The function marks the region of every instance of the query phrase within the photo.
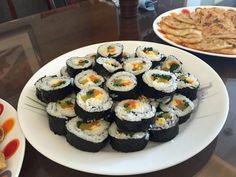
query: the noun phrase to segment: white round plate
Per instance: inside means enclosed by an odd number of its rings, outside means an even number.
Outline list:
[[[174,55],[182,61],[184,65],[184,70],[192,73],[200,80],[201,87],[199,92],[201,96],[199,106],[192,115],[190,120],[184,124],[180,126],[180,131],[178,136],[173,140],[169,142],[160,144],[149,142],[146,148],[142,151],[130,153],[122,153],[112,150],[109,144],[103,149],[97,153],[84,152],[77,149],[68,144],[63,136],[59,136],[50,131],[46,112],[40,109],[44,108],[31,99],[36,99],[34,83],[43,76],[48,75],[58,74],[61,67],[65,66],[66,60],[73,56],[84,56],[87,54],[96,52],[98,47],[101,43],[83,47],[67,53],[53,60],[44,66],[32,76],[25,86],[20,96],[18,104],[18,114],[21,126],[28,141],[41,153],[50,159],[58,163],[71,168],[82,171],[99,174],[114,175],[126,175],[146,173],[163,169],[175,165],[184,161],[195,155],[203,149],[217,136],[226,120],[229,106],[228,94],[222,80],[212,68],[204,62],[192,54],[176,48],[156,43],[136,41],[115,41],[124,44],[124,51],[133,53],[138,45],[143,45],[158,48],[160,52],[168,55]]]
[[[163,40],[164,41],[172,45],[189,51],[198,53],[207,55],[220,57],[231,58],[236,58],[236,55],[219,54],[217,53],[208,52],[194,49],[183,46],[172,41],[165,37],[165,34],[161,32],[161,28],[160,28],[159,24],[162,18],[163,17],[168,16],[173,13],[180,14],[178,13],[182,13],[183,10],[187,10],[187,11],[191,12],[195,11],[196,8],[210,8],[214,7],[226,9],[231,9],[236,10],[236,8],[231,7],[219,6],[195,6],[191,7],[185,7],[172,10],[166,12],[160,15],[154,20],[153,25],[153,29],[157,36]]]
[[[1,150],[2,152],[6,152],[6,158],[7,168],[0,172],[0,176],[14,177],[18,177],[22,164],[24,156],[25,148],[25,139],[20,127],[19,120],[18,122],[17,114],[16,110],[10,104],[5,101],[1,99],[0,100],[0,123],[2,127],[4,127],[5,132],[5,136],[3,142],[0,143],[1,145]],[[11,124],[8,122],[11,122],[13,126],[8,126]],[[8,151],[10,148],[12,150]],[[11,151],[13,153],[8,153]],[[4,149],[9,149],[7,150],[7,151]]]

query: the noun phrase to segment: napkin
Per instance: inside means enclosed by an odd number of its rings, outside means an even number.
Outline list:
[[[157,3],[157,0],[139,0],[139,4],[138,7],[148,11],[154,11],[155,9],[154,5]],[[119,7],[119,0],[112,0],[117,7]]]

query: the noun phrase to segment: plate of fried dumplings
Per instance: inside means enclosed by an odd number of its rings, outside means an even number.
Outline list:
[[[172,10],[164,13],[157,17],[153,23],[153,29],[157,36],[166,42],[177,47],[190,51],[203,54],[214,56],[230,58],[236,58],[236,9],[231,7],[217,6],[200,6],[196,7],[186,7]]]

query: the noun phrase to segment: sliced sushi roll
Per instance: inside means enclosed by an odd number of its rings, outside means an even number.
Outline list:
[[[64,76],[46,76],[36,81],[35,85],[36,89],[36,95],[39,99],[40,100],[46,103],[53,102],[60,100],[64,98],[73,92],[73,90],[72,81],[70,77]]]
[[[96,119],[100,119],[105,117],[109,114],[112,107],[113,102],[112,100],[106,92],[105,90],[99,87],[93,86],[89,87],[87,87],[79,92],[76,97],[75,110],[75,111],[78,116],[79,117],[85,121],[88,121]]]
[[[128,72],[132,73],[137,77],[138,81],[139,82],[141,83],[142,78],[142,74],[147,71],[151,68],[152,64],[151,60],[149,60],[144,58],[138,57],[140,58],[130,58],[124,61],[124,70]]]
[[[165,60],[162,63],[161,61],[160,69],[165,71],[169,71],[173,73],[177,73],[182,71],[182,65],[183,65],[181,61],[176,58],[176,57],[172,55],[168,55],[170,56],[167,56]]]
[[[178,81],[177,88],[176,92],[186,96],[187,97],[191,100],[195,100],[197,97],[197,92],[200,86],[200,84],[197,78],[193,75],[189,73],[182,73],[178,75],[177,78]]]
[[[149,139],[149,135],[147,131],[145,132],[127,132],[119,129],[115,123],[112,123],[109,129],[110,143],[113,149],[117,151],[126,152],[132,152],[139,151],[145,148],[147,144]]]
[[[67,131],[66,138],[67,142],[76,148],[83,151],[92,152],[96,152],[103,148],[106,144],[108,141],[108,133],[109,123],[103,120],[98,120],[86,123],[77,117],[74,118],[67,122],[66,127]]]
[[[175,94],[172,99],[168,104],[165,104],[161,103],[160,106],[161,110],[164,111],[168,112],[169,111],[174,111],[174,113],[178,116],[179,120],[179,124],[186,122],[189,119],[192,112],[194,108],[194,104],[190,99],[183,95],[179,94]]]
[[[75,77],[75,75],[76,75],[82,71],[88,69],[92,68],[93,61],[92,60],[85,57],[72,57],[68,59],[67,59],[66,63],[67,67],[67,71],[70,76],[71,77]]]
[[[76,115],[74,110],[75,100],[75,96],[74,94],[70,96],[56,102],[51,102],[47,105],[46,110],[49,120],[49,126],[52,131],[56,134],[60,135],[64,135],[66,134],[66,130],[65,126],[66,122],[67,121],[71,118],[75,117]]]
[[[137,47],[136,51],[136,55],[137,57],[141,57],[151,60],[153,64],[152,65],[153,68],[160,64],[161,60],[162,61],[164,57],[164,55],[159,52],[158,49],[153,48],[153,47],[144,46],[141,46]]]
[[[129,99],[133,98],[134,99],[138,97],[138,93],[137,82],[136,77],[131,73],[123,71],[113,74],[108,80],[107,79],[106,86],[110,94],[113,99],[114,100],[119,101],[125,99]]]
[[[149,131],[150,137],[149,139],[152,141],[157,142],[165,142],[169,141],[175,137],[176,137],[179,131],[178,118],[173,112],[158,112],[153,120],[153,122],[150,127]]]
[[[105,81],[103,77],[97,74],[95,71],[91,70],[85,70],[87,71],[83,71],[75,76],[74,80],[74,84],[75,86],[77,91],[81,91],[80,90],[90,86],[102,86],[102,85],[104,82]]]
[[[127,131],[136,132],[145,131],[149,129],[150,124],[151,124],[154,117],[155,116],[156,108],[145,102],[143,102],[139,100],[128,99],[120,102],[119,102],[115,108],[115,121],[120,130]]]
[[[70,76],[67,71],[67,67],[65,66],[63,66],[60,70],[60,76],[65,76],[70,77]]]
[[[143,81],[142,92],[146,97],[151,98],[159,99],[168,96],[172,96],[177,87],[177,79],[175,75],[169,72],[156,69],[152,69],[154,70],[150,70],[144,73],[142,77]]]
[[[100,57],[96,59],[96,64],[95,62],[94,70],[99,74],[105,77],[109,77],[110,76],[114,73],[122,70],[122,65],[116,60],[112,58],[106,58]]]
[[[108,43],[104,44],[98,47],[97,54],[97,59],[98,57],[102,57],[106,58],[108,57],[113,58],[120,61],[122,57],[123,49],[124,48],[122,44],[116,43]]]

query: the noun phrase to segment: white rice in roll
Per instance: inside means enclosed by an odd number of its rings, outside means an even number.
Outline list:
[[[84,128],[83,129],[81,125],[81,128],[78,127],[78,123],[79,121],[82,122],[82,120],[77,117],[74,118],[67,122],[66,126],[67,130],[78,137],[87,141],[89,141],[95,143],[103,142],[108,136],[108,133],[109,123],[103,120],[98,120],[95,122],[87,123],[83,123],[88,125],[83,126]]]
[[[98,47],[98,54],[103,57],[115,57],[113,58],[117,57],[122,54],[123,50],[123,45],[118,43],[108,43],[104,44]]]
[[[72,81],[70,77],[66,76],[48,76],[41,79],[41,80],[35,83],[36,88],[40,89],[38,90],[43,90],[47,91],[56,90],[63,88],[71,84],[71,80]]]
[[[144,73],[142,77],[144,82],[150,87],[152,87],[157,90],[160,91],[167,93],[170,93],[176,90],[177,86],[177,79],[175,75],[169,72],[156,69],[152,69],[154,70],[150,70]]]
[[[111,108],[113,103],[112,100],[106,92],[105,90],[99,87],[93,86],[89,87],[88,87],[82,90],[77,94],[77,98],[76,101],[79,106],[83,109],[88,112],[98,112],[105,111]]]
[[[136,51],[136,55],[139,57],[143,57],[148,59],[152,61],[161,61],[161,60],[163,56],[158,50],[159,49],[156,49],[152,47],[146,46],[141,46],[137,47]]]
[[[112,58],[108,58],[100,57],[95,61],[99,64],[102,65],[105,69],[111,73],[112,73],[120,69],[122,69],[122,66],[119,62]]]
[[[77,88],[82,89],[83,89],[90,86],[99,86],[104,82],[104,78],[96,73],[95,71],[91,70],[85,70],[87,71],[83,71],[75,76],[74,83],[75,84]]]
[[[120,102],[119,102],[115,108],[115,113],[117,117],[121,120],[131,121],[140,121],[143,119],[149,119],[155,116],[156,108],[145,102],[138,100],[127,99]]]
[[[92,65],[93,61],[91,59],[84,57],[72,57],[68,59],[67,58],[66,64],[72,68],[75,69],[79,69],[88,68]]]
[[[189,73],[182,73],[177,75],[178,83],[177,88],[180,89],[185,88],[187,87],[192,89],[197,88],[198,88],[200,84],[197,78],[193,75]]]
[[[107,80],[106,85],[110,90],[124,92],[132,90],[137,85],[137,81],[135,76],[131,73],[122,71],[114,74]]]
[[[76,115],[74,110],[75,100],[75,96],[74,94],[72,95],[67,97],[62,100],[60,100],[56,102],[51,102],[47,105],[46,109],[47,113],[53,116],[58,118],[62,118],[67,119],[69,117],[75,117]]]
[[[134,74],[134,75],[138,75],[142,73],[143,73],[151,68],[152,64],[151,60],[139,57],[140,58],[130,58],[124,61],[124,70]]]

